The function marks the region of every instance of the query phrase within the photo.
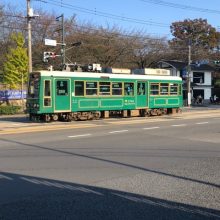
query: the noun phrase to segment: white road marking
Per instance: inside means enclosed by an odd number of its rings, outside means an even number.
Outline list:
[[[1,179],[14,180],[10,177],[6,176],[2,174],[0,174],[0,179]]]
[[[119,125],[124,124],[135,124],[139,123],[137,124],[144,123],[151,123],[156,122],[167,121],[167,119],[161,119],[157,118],[151,119],[147,118],[143,118],[143,119],[132,120],[118,121],[107,121],[108,123],[115,124],[121,124]],[[174,120],[174,119],[169,118],[169,121]]]
[[[129,131],[127,130],[119,130],[117,131],[113,131],[109,132],[110,134],[117,133],[121,133]]]
[[[91,134],[84,134],[80,135],[68,136],[69,138],[82,137],[91,136]]]
[[[145,130],[157,129],[161,127],[149,127],[147,128],[142,128]]]
[[[178,124],[174,125],[170,125],[174,127],[186,126],[186,124]]]
[[[200,123],[195,123],[199,125],[205,124],[208,124],[210,122],[198,122]]]

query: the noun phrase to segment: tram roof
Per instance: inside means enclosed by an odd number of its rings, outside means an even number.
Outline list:
[[[141,80],[171,80],[182,81],[182,78],[177,76],[156,75],[146,75],[128,74],[120,74],[102,73],[84,72],[74,72],[56,71],[47,71],[43,70],[45,71],[36,71],[36,72],[41,74],[41,76],[45,76],[62,77],[67,77],[86,78],[91,78],[116,79],[131,79],[136,80],[134,79]]]

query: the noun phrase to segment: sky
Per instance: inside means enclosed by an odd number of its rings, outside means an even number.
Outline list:
[[[40,8],[58,16],[63,13],[66,18],[75,15],[77,20],[81,24],[90,22],[88,23],[98,26],[110,27],[115,26],[127,32],[136,31],[141,31],[147,35],[158,37],[164,37],[171,38],[170,27],[171,23],[177,21],[182,21],[185,19],[193,19],[200,18],[207,19],[208,23],[220,31],[220,0],[184,0],[180,1],[176,0],[101,0],[31,0],[31,7],[35,10]],[[4,5],[9,4],[13,6],[18,10],[26,14],[26,0],[0,0]]]

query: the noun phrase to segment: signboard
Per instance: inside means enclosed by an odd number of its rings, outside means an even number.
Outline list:
[[[26,90],[20,91],[22,90],[0,90],[0,101],[12,100],[23,99],[23,98],[26,99],[27,94]]]
[[[45,40],[45,45],[50,46],[57,46],[57,41],[56,40],[46,39]]]

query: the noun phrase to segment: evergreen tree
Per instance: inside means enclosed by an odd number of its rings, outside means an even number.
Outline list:
[[[22,82],[23,80],[23,84],[27,82],[28,76],[28,61],[27,50],[24,46],[25,42],[23,35],[20,33],[13,33],[10,37],[12,44],[11,49],[10,47],[9,52],[6,56],[6,60],[8,60],[4,63],[3,78],[4,83],[5,83],[10,86],[11,89],[15,89],[21,87]]]
[[[170,25],[172,35],[175,37],[169,42],[172,49],[180,56],[184,56],[186,61],[188,58],[187,51],[188,45],[192,45],[192,52],[193,50],[192,59],[195,60],[206,59],[210,59],[215,53],[219,45],[220,36],[220,32],[219,32],[213,27],[209,24],[208,23],[206,19],[200,19],[195,19],[194,20],[186,19],[183,21],[173,22],[171,26]],[[180,59],[184,59],[183,57]]]
[[[172,23],[171,27],[171,32],[174,37],[175,38],[171,41],[172,43],[177,42],[182,42],[180,41],[187,43],[190,39],[192,45],[199,46],[210,49],[214,48],[219,45],[218,44],[220,37],[220,33],[216,31],[216,29],[209,24],[208,23],[206,19],[200,19],[195,19],[194,20],[186,19],[183,21],[176,22]]]

